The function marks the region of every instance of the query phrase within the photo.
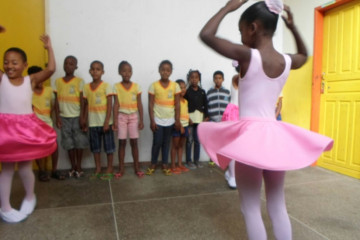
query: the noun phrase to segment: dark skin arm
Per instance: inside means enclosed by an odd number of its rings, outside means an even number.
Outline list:
[[[150,127],[153,132],[154,132],[158,129],[157,128],[154,117],[154,103],[155,97],[154,95],[149,93],[148,96],[149,99],[148,108],[150,119]]]
[[[82,131],[86,132],[87,130],[88,132],[88,125],[87,127],[88,117],[88,102],[86,98],[85,98],[81,100],[81,104],[80,124]],[[82,98],[82,94],[81,92],[81,96]]]
[[[103,129],[105,133],[106,132],[109,131],[109,122],[111,117],[112,107],[112,95],[108,95],[110,96],[107,96],[107,109],[106,116]]]
[[[180,93],[176,94],[175,95],[175,128],[178,132],[179,131],[181,130],[180,115]]]
[[[113,130],[116,131],[118,130],[118,115],[119,105],[118,96],[116,95],[114,95],[114,99],[113,114]]]
[[[62,124],[60,116],[59,104],[57,94],[58,93],[54,92],[55,98],[54,109],[55,109],[56,125],[59,129],[62,127]]]
[[[141,99],[141,94],[140,92],[137,96],[137,105],[139,116],[139,122],[138,126],[139,130],[142,130],[144,128],[143,119],[143,107]]]
[[[0,25],[0,33],[4,33],[6,30],[4,26]],[[3,73],[0,69],[0,82],[1,80]]]

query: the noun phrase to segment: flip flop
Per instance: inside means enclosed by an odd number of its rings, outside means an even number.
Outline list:
[[[162,169],[163,172],[165,176],[171,176],[172,174],[170,169]]]
[[[65,175],[59,171],[57,170],[51,173],[51,178],[53,178],[59,180],[65,180]]]
[[[124,173],[118,172],[114,174],[115,178],[118,179],[122,177],[124,175],[122,174]]]
[[[150,175],[149,176],[154,174],[155,170],[154,168],[148,168],[146,172],[146,175]]]
[[[104,173],[106,174],[101,174],[103,175],[99,178],[102,180],[111,180],[114,176],[114,174],[112,173]]]
[[[145,174],[143,173],[145,172],[139,171],[135,172],[135,173],[138,177],[139,178],[143,178]]]

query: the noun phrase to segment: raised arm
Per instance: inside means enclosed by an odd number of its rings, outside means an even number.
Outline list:
[[[5,26],[4,28],[1,24],[0,27],[0,33],[4,33],[6,31]],[[3,73],[0,69],[0,82],[3,74]]]
[[[47,35],[42,35],[40,38],[40,39],[44,44],[44,48],[47,49],[48,53],[48,62],[47,66],[44,70],[34,74],[30,75],[30,78],[32,82],[32,87],[34,88],[37,84],[42,82],[50,78],[53,73],[55,72],[56,68],[55,59],[51,43],[50,37]]]
[[[203,28],[200,33],[200,37],[203,42],[211,48],[220,54],[231,59],[235,59],[239,61],[240,65],[244,61],[248,61],[250,58],[250,52],[249,48],[243,45],[233,43],[227,40],[217,37],[216,34],[219,26],[224,17],[229,13],[234,11],[242,6],[248,0],[231,0],[212,17],[206,24]]]
[[[304,65],[307,59],[308,55],[304,42],[299,33],[294,23],[293,16],[291,12],[290,7],[286,5],[284,5],[284,10],[287,14],[287,17],[283,16],[282,17],[288,29],[290,30],[294,37],[297,49],[297,53],[295,54],[291,54],[290,56],[292,59],[292,64],[291,69],[297,69]]]

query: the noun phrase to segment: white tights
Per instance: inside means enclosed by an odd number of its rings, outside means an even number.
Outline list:
[[[285,172],[281,171],[273,171],[263,170],[252,167],[236,162],[235,171],[236,181],[241,203],[241,210],[245,220],[249,240],[266,240],[267,238],[265,227],[261,215],[261,193],[262,179],[264,179],[265,184],[266,202],[267,208],[272,224],[274,234],[277,240],[292,240],[292,233],[290,220],[286,209],[284,189],[284,184]]]
[[[0,176],[0,195],[1,209],[4,213],[11,210],[10,198],[12,182],[13,177],[15,168],[15,163],[10,163],[2,162],[2,170]],[[34,192],[35,178],[32,168],[32,161],[25,161],[23,162],[18,162],[18,172],[24,186],[25,192],[25,199],[29,201],[32,200],[35,196]]]

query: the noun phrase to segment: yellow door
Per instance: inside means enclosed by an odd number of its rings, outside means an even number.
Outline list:
[[[334,147],[332,151],[324,153],[318,162],[318,165],[331,170],[360,179],[360,1],[356,0],[325,13],[324,20],[323,64],[322,91],[320,113],[320,123],[319,127],[320,133],[334,138]]]
[[[0,13],[0,24],[6,28],[6,32],[0,35],[0,69],[3,69],[3,55],[6,50],[11,47],[18,47],[24,50],[27,54],[29,66],[36,65],[41,67],[45,67],[45,52],[42,43],[39,39],[40,35],[44,33],[45,29],[45,11],[44,0],[1,0]]]

